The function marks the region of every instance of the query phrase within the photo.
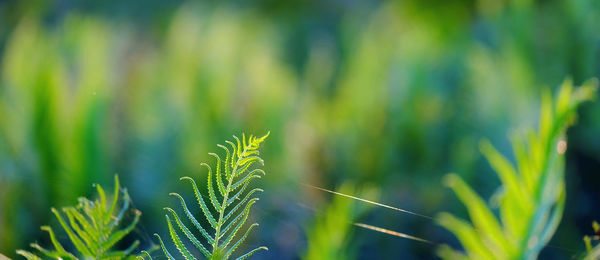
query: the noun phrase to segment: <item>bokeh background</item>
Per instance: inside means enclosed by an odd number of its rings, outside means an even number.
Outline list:
[[[510,156],[509,134],[536,125],[541,91],[546,88],[553,90],[568,76],[578,84],[591,77],[600,77],[600,2],[593,0],[435,0],[417,1],[309,0],[275,1],[268,0],[187,2],[179,1],[0,1],[0,253],[15,258],[14,249],[25,248],[33,241],[48,241],[38,226],[56,223],[49,208],[75,204],[77,196],[94,196],[93,182],[112,189],[112,176],[117,172],[137,208],[143,212],[142,221],[130,239],[142,239],[142,247],[152,246],[151,233],[166,233],[163,206],[177,207],[177,202],[166,194],[175,190],[189,197],[191,189],[176,180],[188,174],[202,183],[207,173],[200,163],[214,161],[207,153],[219,151],[215,145],[243,132],[259,135],[272,131],[262,151],[267,176],[259,181],[265,190],[251,217],[262,225],[248,241],[248,247],[264,244],[271,250],[255,254],[255,259],[284,259],[313,258],[329,249],[332,258],[387,259],[435,259],[435,246],[349,226],[331,227],[342,223],[328,218],[337,216],[460,247],[454,236],[430,220],[375,207],[363,208],[306,186],[302,183],[369,197],[394,206],[432,217],[445,210],[466,218],[465,209],[440,180],[446,173],[457,172],[485,198],[491,198],[500,182],[478,150],[479,139],[488,138],[501,152]],[[582,235],[591,233],[591,221],[600,218],[600,102],[582,105],[578,124],[568,131],[567,172],[567,204],[562,224],[540,259],[567,259],[584,249]]]

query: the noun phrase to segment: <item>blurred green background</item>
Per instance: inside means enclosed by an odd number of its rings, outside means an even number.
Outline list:
[[[541,89],[556,89],[567,76],[577,84],[600,75],[600,2],[593,0],[488,0],[364,1],[360,0],[210,1],[199,4],[180,1],[0,1],[0,253],[13,257],[15,249],[26,248],[30,241],[47,241],[39,226],[53,222],[49,208],[75,204],[77,197],[94,195],[93,182],[112,188],[112,175],[118,173],[138,209],[144,213],[137,231],[145,247],[151,243],[148,235],[166,230],[163,207],[177,204],[167,193],[174,191],[189,195],[190,189],[176,180],[185,174],[202,181],[206,173],[199,163],[214,161],[207,153],[219,151],[215,145],[243,132],[259,135],[272,131],[262,153],[267,174],[260,182],[265,190],[251,217],[262,225],[249,241],[249,246],[263,244],[271,250],[255,254],[256,259],[295,259],[312,254],[310,241],[328,241],[318,227],[330,223],[322,215],[335,215],[335,208],[327,208],[333,196],[304,186],[301,182],[336,190],[348,182],[378,190],[380,202],[432,216],[444,210],[466,218],[465,209],[440,180],[448,172],[460,173],[485,199],[491,196],[500,182],[478,150],[479,139],[486,137],[504,154],[511,154],[508,133],[536,125]],[[582,106],[578,124],[568,132],[567,171],[567,205],[562,223],[541,259],[565,259],[584,249],[582,239],[593,219],[600,219],[600,102]],[[364,259],[435,259],[435,246],[353,227],[347,228],[343,244],[332,240],[332,246],[345,245],[344,255]],[[357,221],[460,247],[454,236],[430,220],[375,207],[367,212],[336,201],[339,211],[356,211]]]

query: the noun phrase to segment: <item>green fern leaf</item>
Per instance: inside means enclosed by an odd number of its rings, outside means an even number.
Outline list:
[[[134,219],[123,229],[116,230],[124,216],[125,212],[130,211],[129,205],[130,199],[125,189],[122,190],[123,197],[123,204],[116,216],[113,214],[118,208],[119,195],[121,190],[119,184],[118,176],[115,174],[115,191],[110,207],[108,207],[105,193],[100,185],[95,185],[100,198],[92,202],[86,198],[79,198],[79,204],[75,207],[66,207],[61,209],[62,213],[53,207],[51,210],[58,220],[60,225],[67,235],[77,251],[72,253],[65,250],[63,246],[57,239],[55,233],[51,227],[42,225],[41,230],[48,232],[54,250],[46,249],[36,243],[32,243],[31,247],[37,250],[39,254],[45,258],[60,259],[120,259],[133,258],[132,252],[138,247],[139,243],[137,240],[124,250],[110,250],[114,245],[120,241],[134,229],[139,220],[141,212],[134,209]],[[42,259],[35,253],[22,250],[17,250],[17,254],[21,255],[28,259]]]
[[[248,138],[243,134],[241,140],[234,135],[234,142],[226,141],[226,145],[216,145],[224,150],[226,156],[224,161],[215,153],[208,154],[216,158],[216,164],[215,171],[206,163],[201,164],[208,169],[207,191],[211,209],[192,178],[188,177],[179,178],[190,182],[196,199],[201,210],[210,227],[203,227],[192,214],[186,204],[184,199],[177,193],[169,194],[179,198],[184,213],[204,238],[202,243],[181,220],[175,211],[170,208],[165,208],[169,214],[166,217],[170,236],[172,241],[182,257],[188,260],[197,259],[186,247],[184,242],[177,233],[181,232],[207,259],[228,259],[246,238],[250,232],[257,224],[251,224],[237,240],[238,234],[248,219],[251,206],[259,199],[253,196],[257,191],[261,193],[262,189],[256,188],[246,191],[253,179],[261,178],[265,173],[262,169],[256,168],[257,163],[263,166],[263,161],[259,156],[259,146],[268,137],[269,133],[259,138],[252,136]],[[164,254],[168,259],[174,259],[165,246],[160,236],[156,233]],[[244,259],[261,250],[269,250],[265,247],[259,247],[237,258]],[[179,231],[174,228],[170,218],[173,218],[178,227]],[[211,250],[206,249],[210,246]]]
[[[503,192],[499,205],[499,220],[480,197],[456,174],[446,176],[445,181],[467,208],[471,223],[459,219],[447,213],[439,214],[438,223],[455,234],[462,244],[469,258],[474,259],[535,259],[541,250],[552,237],[561,219],[565,202],[564,163],[564,153],[566,149],[565,132],[568,126],[574,122],[578,105],[584,101],[592,99],[595,95],[597,83],[595,79],[587,82],[581,87],[574,89],[571,80],[566,80],[561,87],[557,97],[554,101],[549,93],[545,92],[542,97],[542,105],[538,132],[530,131],[526,138],[517,136],[512,139],[513,149],[516,159],[516,167],[503,156],[487,141],[481,141],[480,150],[487,158],[491,166],[497,173],[502,184]],[[447,258],[463,258],[464,254],[453,252],[447,245],[439,249],[439,256]]]

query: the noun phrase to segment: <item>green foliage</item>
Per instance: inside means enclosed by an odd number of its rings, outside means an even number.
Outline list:
[[[324,212],[316,217],[316,220],[307,232],[307,249],[303,259],[321,259],[325,260],[342,259],[353,259],[354,254],[351,250],[355,247],[348,245],[352,236],[353,224],[356,218],[360,216],[368,208],[361,205],[356,205],[356,201],[352,199],[340,196],[335,196]],[[339,189],[339,193],[348,194],[356,194],[357,197],[375,200],[378,196],[378,191],[370,188],[357,189],[352,184],[346,183]]]
[[[255,193],[263,190],[258,188],[246,191],[252,179],[259,178],[266,173],[262,169],[253,167],[255,163],[263,164],[263,160],[259,156],[259,145],[269,136],[268,132],[264,137],[258,138],[251,135],[247,140],[244,134],[240,143],[239,137],[234,136],[235,142],[225,141],[231,146],[231,150],[223,145],[217,145],[227,153],[224,162],[216,153],[209,153],[217,159],[216,170],[213,177],[212,168],[206,163],[201,164],[208,168],[207,185],[209,203],[206,203],[194,180],[189,177],[183,177],[179,180],[185,180],[191,183],[198,203],[210,227],[203,227],[189,210],[183,197],[177,193],[171,193],[170,195],[177,197],[180,201],[185,214],[204,238],[197,238],[181,220],[178,214],[172,208],[165,208],[168,213],[166,218],[170,235],[173,242],[178,250],[185,259],[198,259],[187,248],[173,225],[173,220],[179,229],[207,259],[226,259],[230,258],[235,249],[243,242],[253,228],[259,224],[251,224],[235,243],[234,239],[248,218],[250,208],[259,199],[250,197]],[[261,249],[268,250],[267,247],[262,246],[248,252],[236,259],[245,259]],[[175,259],[165,246],[160,236],[156,233],[164,253],[170,259]],[[208,249],[200,240],[205,240],[212,248]],[[210,229],[214,230],[213,235],[209,234]]]
[[[594,231],[594,235],[590,236],[584,236],[584,241],[586,249],[586,252],[583,258],[585,260],[595,260],[600,259],[600,243],[597,242],[600,240],[600,224],[597,224],[599,223],[595,221],[592,223],[592,227]],[[593,246],[593,242],[597,243],[595,244],[597,245]]]
[[[37,255],[43,255],[43,258],[64,259],[134,259],[136,258],[130,254],[140,244],[137,240],[124,250],[111,250],[112,247],[120,241],[135,228],[141,214],[139,210],[134,210],[135,216],[132,222],[122,229],[118,229],[125,214],[130,208],[130,199],[126,189],[122,189],[123,199],[123,204],[119,207],[118,205],[120,188],[117,174],[115,177],[115,186],[112,202],[107,200],[106,194],[100,185],[95,185],[99,196],[97,200],[91,201],[84,197],[79,198],[79,204],[75,207],[68,207],[62,208],[62,212],[66,215],[68,221],[66,221],[63,215],[55,208],[51,209],[77,251],[76,253],[67,251],[57,239],[56,234],[50,226],[42,226],[41,229],[49,233],[50,238],[55,250],[46,249],[36,243],[32,243],[30,246],[40,252],[38,254],[22,250],[17,250],[17,253],[29,259],[43,259]]]
[[[582,102],[593,98],[596,92],[596,80],[589,80],[581,87],[574,89],[570,80],[566,80],[561,87],[557,98],[553,101],[551,95],[547,92],[543,95],[538,133],[530,131],[526,139],[519,136],[512,139],[513,150],[517,162],[516,167],[487,141],[482,141],[480,147],[482,152],[487,158],[491,166],[497,173],[502,183],[502,192],[499,197],[499,208],[500,222],[481,197],[476,194],[457,174],[449,174],[445,179],[445,183],[452,189],[467,208],[472,223],[459,219],[448,213],[443,213],[437,218],[440,224],[455,234],[462,244],[469,258],[474,259],[535,259],[541,250],[549,241],[561,220],[565,201],[564,164],[564,153],[567,145],[564,135],[567,127],[574,122],[577,106]],[[441,257],[451,259],[468,257],[453,251],[446,246],[439,251]]]
[[[437,185],[441,169],[455,169],[469,185],[474,178],[487,183],[491,179],[474,176],[484,165],[478,164],[477,138],[483,135],[495,141],[505,124],[531,118],[531,106],[537,102],[538,86],[560,83],[563,75],[570,74],[578,81],[599,74],[600,0],[553,1],[437,1],[434,6],[417,1],[378,1],[375,5],[353,0],[349,5],[327,5],[341,15],[315,17],[313,8],[270,8],[264,13],[254,6],[218,2],[197,6],[171,1],[166,5],[143,4],[150,13],[138,9],[139,1],[125,0],[110,8],[105,0],[73,5],[84,1],[40,1],[47,11],[22,15],[25,8],[12,8],[13,4],[29,8],[32,1],[2,1],[0,20],[11,19],[12,23],[1,22],[0,58],[0,251],[13,258],[15,248],[26,248],[39,229],[30,227],[30,220],[50,224],[50,205],[71,205],[94,181],[104,183],[112,178],[105,172],[120,172],[119,177],[140,183],[127,189],[145,215],[162,213],[162,205],[166,205],[171,196],[156,196],[156,190],[179,191],[168,178],[198,171],[198,159],[215,144],[205,140],[222,140],[228,129],[271,129],[270,149],[261,153],[277,176],[271,175],[259,188],[284,187],[275,197],[307,200],[294,184],[300,181],[330,184],[352,179],[375,183],[400,205],[418,205],[417,211],[431,213],[449,203]],[[589,107],[585,126],[570,139],[569,148],[580,147],[584,161],[597,161],[600,154],[600,102]],[[301,216],[282,221],[261,222],[261,230],[278,230],[305,222]],[[564,232],[555,243],[571,248],[582,239],[577,232]],[[399,220],[398,229],[420,235],[421,226]],[[302,247],[292,246],[280,251],[285,259],[301,254]],[[144,225],[153,230],[165,224],[163,218],[150,218]],[[273,11],[310,10],[309,15],[274,15]],[[394,243],[377,244],[382,256],[395,251]],[[563,222],[590,217],[579,211],[563,218]],[[290,206],[264,205],[268,213],[285,211]],[[406,258],[419,251],[421,244],[407,244]],[[261,242],[269,247],[277,236]],[[291,238],[286,245],[299,243]]]

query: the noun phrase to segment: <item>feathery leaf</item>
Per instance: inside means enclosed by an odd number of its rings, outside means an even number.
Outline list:
[[[459,239],[470,258],[477,259],[535,259],[543,247],[548,243],[558,226],[564,210],[565,198],[564,165],[564,153],[566,149],[566,141],[564,137],[567,127],[574,122],[576,108],[581,103],[594,97],[597,83],[595,79],[586,82],[581,87],[574,89],[570,80],[564,80],[557,97],[554,101],[549,92],[543,92],[539,128],[537,132],[529,132],[527,142],[519,136],[512,137],[512,143],[517,165],[515,166],[504,157],[487,141],[481,141],[480,149],[498,175],[504,191],[500,200],[500,222],[477,194],[456,174],[451,174],[446,177],[446,184],[451,187],[467,209],[473,226],[467,222],[458,219],[447,213],[439,214],[438,223],[453,233]],[[441,257],[461,257],[460,253],[455,254],[450,252],[450,248],[446,246],[439,251]]]
[[[213,236],[197,221],[188,208],[183,197],[176,193],[171,193],[171,195],[178,197],[185,214],[192,223],[199,230],[206,242],[212,246],[212,251],[207,250],[201,242],[181,220],[175,211],[170,208],[165,208],[170,214],[179,228],[185,235],[201,252],[207,259],[228,259],[234,251],[246,238],[250,232],[257,224],[251,224],[240,238],[230,246],[231,242],[236,238],[238,232],[244,225],[248,218],[251,207],[259,198],[251,198],[253,194],[263,189],[255,188],[245,192],[252,180],[260,177],[265,174],[264,170],[255,167],[257,161],[262,165],[263,161],[259,156],[258,148],[269,134],[259,138],[251,136],[248,138],[242,133],[242,140],[235,136],[233,141],[225,141],[230,147],[220,144],[216,145],[225,151],[226,155],[224,161],[215,153],[208,154],[216,158],[216,165],[214,175],[211,166],[205,163],[201,163],[208,169],[207,178],[207,186],[208,198],[216,212],[214,214],[207,205],[194,180],[189,177],[182,177],[181,180],[187,180],[192,184],[193,192],[205,218],[214,232]],[[196,259],[194,255],[188,250],[175,229],[168,214],[166,218],[171,239],[182,256],[186,259]],[[175,259],[168,251],[159,235],[157,235],[166,258]],[[237,259],[245,259],[259,250],[267,250],[267,247],[259,247],[243,255]],[[245,210],[239,212],[241,208]]]
[[[95,185],[99,197],[96,201],[91,201],[84,197],[78,199],[79,203],[76,207],[66,207],[61,209],[63,214],[54,208],[50,209],[58,220],[60,225],[77,251],[72,253],[65,250],[65,249],[57,239],[55,234],[51,227],[42,225],[41,229],[48,232],[54,250],[44,248],[38,244],[32,242],[31,247],[35,249],[46,258],[61,259],[121,259],[135,257],[131,254],[138,246],[140,241],[136,241],[124,250],[117,250],[111,251],[111,248],[120,241],[134,229],[139,220],[141,212],[134,209],[135,217],[125,228],[116,230],[126,211],[131,210],[129,207],[129,197],[125,189],[120,189],[118,177],[119,176],[115,175],[115,189],[110,208],[106,204],[107,200],[105,192],[100,185]],[[41,259],[34,253],[22,250],[18,250],[17,253],[24,256],[28,259]],[[123,202],[121,206],[118,206],[119,196],[122,192],[123,196]],[[113,214],[116,210],[120,211],[118,215]]]

